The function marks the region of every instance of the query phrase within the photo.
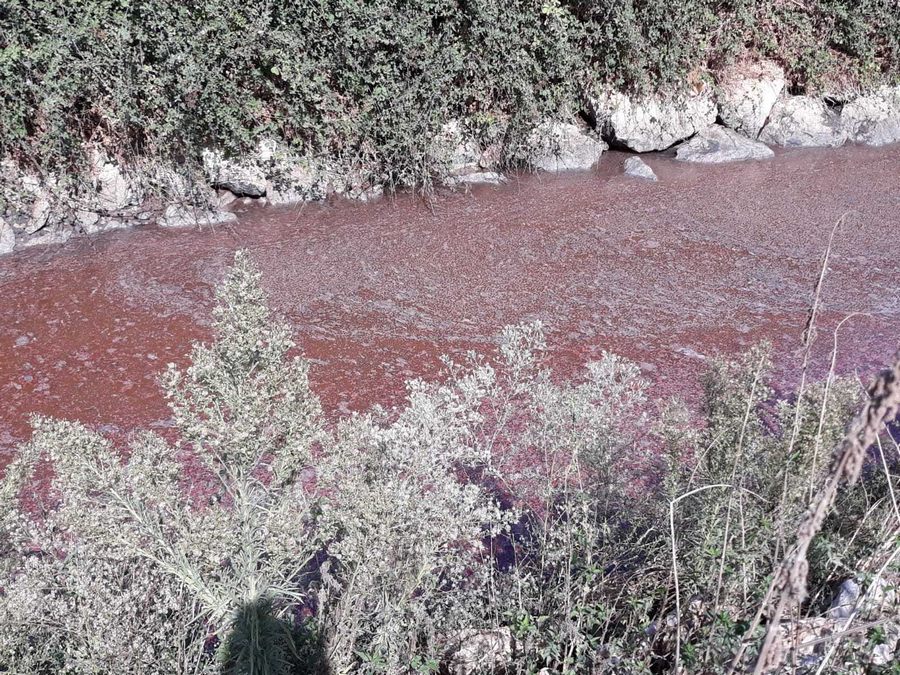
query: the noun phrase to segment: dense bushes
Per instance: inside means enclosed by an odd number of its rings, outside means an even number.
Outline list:
[[[139,154],[194,162],[204,146],[246,151],[263,135],[280,139],[304,151],[338,157],[344,165],[358,165],[383,183],[418,182],[429,175],[428,143],[449,118],[465,118],[477,132],[498,134],[492,123],[503,118],[502,134],[512,147],[537,120],[565,108],[578,110],[580,95],[601,82],[639,90],[664,85],[693,71],[699,76],[748,50],[776,58],[786,66],[796,87],[820,87],[835,79],[843,85],[896,75],[900,66],[900,17],[895,0],[813,0],[802,4],[769,0],[486,0],[405,2],[398,0],[294,0],[287,2],[216,0],[189,3],[117,0],[7,0],[0,9],[0,155],[13,156],[37,174],[76,171],[82,162],[82,142],[90,139],[121,160]]]
[[[774,403],[767,382],[769,362],[765,347],[709,370],[703,425],[698,425],[676,404],[668,404],[652,424],[650,390],[636,366],[609,353],[590,365],[581,383],[558,383],[543,366],[544,334],[539,323],[506,329],[496,361],[471,354],[461,362],[448,361],[443,383],[409,382],[408,404],[394,412],[375,410],[327,426],[308,384],[306,362],[293,356],[287,327],[271,318],[248,255],[240,253],[218,294],[214,343],[194,346],[187,370],[170,367],[162,380],[175,420],[168,438],[138,432],[124,455],[96,433],[76,423],[40,419],[0,486],[0,672],[33,673],[434,673],[454,640],[472,629],[507,631],[518,647],[507,658],[509,673],[642,673],[670,671],[678,660],[686,672],[723,672],[743,644],[738,673],[750,664],[763,630],[749,626],[758,608],[767,615],[766,588],[803,518],[803,508],[828,474],[829,455],[861,393],[858,387],[832,378],[792,402]],[[792,609],[793,632],[781,646],[787,651],[830,605],[834,583],[855,576],[878,602],[861,603],[860,618],[875,623],[858,639],[834,639],[841,665],[853,673],[871,663],[873,648],[895,629],[884,580],[896,577],[900,518],[895,499],[900,480],[882,448],[860,486],[845,486],[810,552],[810,600]],[[41,458],[54,466],[52,490],[27,509],[17,499]]]

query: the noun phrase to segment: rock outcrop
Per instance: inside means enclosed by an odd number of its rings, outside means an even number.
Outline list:
[[[549,172],[559,172],[573,170],[588,170],[599,160],[603,152],[607,147],[605,143],[595,138],[582,128],[574,124],[561,122],[547,122],[536,129],[530,140],[530,164],[536,169]]]
[[[789,147],[836,147],[842,145],[847,137],[842,125],[839,114],[830,108],[823,100],[807,96],[789,96],[778,101],[769,114],[769,120],[760,133],[759,139],[767,144]]]
[[[843,106],[841,117],[843,130],[850,141],[873,146],[880,146],[900,141],[900,86],[891,87],[885,86],[870,94],[854,99]]]
[[[629,176],[646,180],[654,181],[658,180],[654,171],[643,160],[638,157],[629,157],[624,164],[624,173]]]
[[[765,124],[786,83],[785,75],[783,69],[770,60],[749,64],[738,64],[723,71],[718,77],[717,92],[717,102],[720,119],[724,125],[748,137],[756,138]]]
[[[774,155],[772,149],[760,142],[751,139],[737,132],[718,125],[713,125],[699,133],[678,147],[676,154],[676,158],[681,161],[700,163],[723,163],[739,161],[767,159]]]
[[[597,126],[604,138],[612,144],[622,146],[637,152],[644,152],[664,150],[704,129],[716,121],[717,110],[710,91],[690,89],[685,93],[668,97],[655,97],[636,99],[619,92],[605,93],[592,100],[592,110]]]

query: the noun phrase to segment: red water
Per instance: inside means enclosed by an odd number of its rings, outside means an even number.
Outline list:
[[[795,380],[801,334],[822,254],[833,224],[844,212],[853,211],[836,239],[823,292],[815,365],[820,373],[829,356],[835,324],[856,312],[838,334],[838,369],[867,375],[888,361],[900,342],[900,146],[782,153],[771,161],[720,166],[689,166],[660,155],[647,159],[661,178],[655,185],[622,177],[623,154],[609,153],[594,172],[556,177],[527,175],[499,188],[484,187],[467,194],[440,194],[430,205],[411,195],[366,204],[338,203],[279,209],[242,206],[238,225],[201,230],[144,229],[104,234],[53,249],[31,250],[0,258],[0,467],[28,430],[28,416],[36,412],[80,420],[116,433],[142,425],[165,426],[168,415],[155,380],[166,362],[182,360],[191,340],[207,337],[213,287],[238,247],[248,248],[261,268],[272,304],[293,321],[298,342],[313,362],[312,383],[331,413],[402,401],[404,380],[412,376],[433,377],[440,371],[439,354],[471,348],[492,352],[502,325],[540,317],[550,328],[554,364],[567,374],[606,348],[636,359],[661,395],[679,393],[696,403],[699,375],[708,356],[735,353],[764,338],[775,343],[779,379],[786,388]]]

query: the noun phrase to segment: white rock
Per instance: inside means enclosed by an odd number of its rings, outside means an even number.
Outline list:
[[[137,190],[129,179],[121,170],[118,165],[107,160],[105,156],[99,150],[93,149],[91,156],[91,175],[96,191],[96,208],[101,211],[118,211],[140,202],[141,198]]]
[[[557,172],[573,170],[588,170],[596,163],[607,148],[606,144],[590,135],[580,127],[570,123],[556,122],[548,122],[539,126],[531,136],[532,154],[530,162],[533,167],[542,171]]]
[[[720,74],[717,90],[717,100],[719,115],[724,125],[754,139],[758,136],[786,83],[784,70],[772,61],[763,61],[751,64],[740,64],[727,69]]]
[[[760,142],[751,139],[737,132],[718,125],[713,125],[699,133],[678,147],[676,154],[676,158],[681,161],[700,163],[722,163],[749,160],[755,160],[771,158],[774,154],[771,148]]]
[[[692,88],[685,93],[668,97],[653,97],[637,100],[619,92],[607,92],[593,99],[592,106],[598,128],[610,142],[618,143],[636,152],[645,152],[663,150],[709,126],[715,122],[717,111],[710,92],[706,89],[698,91]]]
[[[237,221],[237,216],[232,212],[214,210],[210,208],[196,207],[179,204],[172,204],[166,208],[163,215],[156,222],[162,227],[183,227],[214,225]]]
[[[885,86],[868,95],[860,97],[845,104],[841,113],[843,130],[851,141],[873,146],[880,146],[900,141],[900,86],[894,87]]]
[[[16,242],[15,233],[12,227],[0,216],[0,255],[11,253],[15,248]]]
[[[769,144],[790,147],[836,147],[842,145],[847,137],[837,113],[830,109],[823,100],[806,96],[789,96],[778,101],[770,112],[769,120],[760,133],[760,140]]]
[[[626,175],[655,182],[658,180],[656,175],[652,169],[644,161],[638,157],[629,157],[624,164],[624,170]]]

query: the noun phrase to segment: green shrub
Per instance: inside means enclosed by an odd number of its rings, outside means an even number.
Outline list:
[[[240,154],[254,148],[261,137],[274,138],[302,153],[327,156],[381,184],[419,184],[437,169],[428,151],[433,136],[448,120],[463,119],[477,132],[500,137],[510,159],[535,124],[562,111],[578,112],[582,98],[601,82],[637,91],[672,85],[693,70],[697,76],[748,51],[774,57],[785,66],[796,88],[828,88],[829,81],[865,84],[900,73],[900,17],[895,0],[814,0],[804,3],[745,0],[494,0],[402,2],[398,0],[293,0],[286,2],[219,0],[183,4],[165,0],[9,0],[0,7],[0,151],[37,175],[78,175],[84,165],[83,144],[88,140],[126,164],[139,156],[196,165],[205,146]]]

